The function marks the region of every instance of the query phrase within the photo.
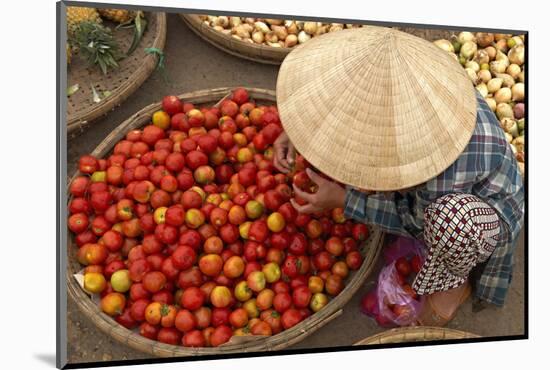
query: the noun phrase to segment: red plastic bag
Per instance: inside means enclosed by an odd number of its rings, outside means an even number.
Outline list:
[[[361,311],[366,314],[374,318],[380,326],[386,327],[401,326],[407,326],[413,324],[420,314],[424,301],[423,296],[417,296],[410,286],[414,278],[414,273],[409,273],[406,277],[399,273],[396,267],[396,261],[405,264],[410,263],[413,258],[420,259],[416,262],[424,263],[424,247],[422,243],[414,239],[398,237],[385,247],[384,254],[384,259],[386,263],[379,274],[377,286],[367,294],[363,299],[361,303]],[[407,271],[402,268],[401,271]]]

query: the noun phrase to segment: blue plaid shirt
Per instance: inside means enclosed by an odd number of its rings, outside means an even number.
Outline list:
[[[497,119],[482,97],[478,93],[477,98],[478,103],[476,127],[468,145],[456,161],[441,174],[425,183],[404,193],[399,192],[367,194],[349,187],[346,194],[345,215],[360,222],[376,225],[385,232],[423,239],[424,209],[438,198],[449,193],[466,193],[475,195],[493,207],[499,215],[505,227],[504,233],[506,240],[497,247],[488,261],[476,283],[476,294],[479,298],[502,307],[512,277],[513,257],[516,241],[522,227],[524,211],[524,187],[515,157]]]

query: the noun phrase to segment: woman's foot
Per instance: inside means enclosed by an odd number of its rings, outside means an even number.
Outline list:
[[[422,326],[444,326],[453,319],[460,305],[468,298],[471,293],[471,288],[468,281],[460,286],[446,291],[437,292],[427,296],[421,313],[417,321],[418,324]]]

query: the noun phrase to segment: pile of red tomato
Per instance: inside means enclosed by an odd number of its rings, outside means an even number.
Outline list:
[[[308,165],[302,156],[297,157],[294,170],[289,174],[277,173],[272,163],[272,145],[282,130],[276,106],[256,106],[245,89],[239,87],[217,107],[199,108],[169,95],[162,100],[162,109],[152,114],[151,123],[141,129],[128,132],[125,139],[117,143],[111,155],[104,160],[86,154],[79,159],[80,175],[71,182],[68,226],[78,247],[77,259],[84,267],[84,290],[101,296],[101,310],[128,329],[138,328],[142,336],[165,343],[197,347],[222,345],[235,335],[272,335],[292,327],[326,305],[330,297],[339,294],[350,271],[360,268],[363,259],[357,244],[368,237],[368,227],[345,219],[342,208],[311,215],[297,213],[289,201],[293,194],[291,186],[293,182],[303,189],[316,190],[304,171]]]

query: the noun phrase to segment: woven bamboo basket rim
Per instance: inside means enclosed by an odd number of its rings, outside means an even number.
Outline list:
[[[215,30],[212,27],[205,25],[198,15],[194,14],[185,14],[179,13],[180,18],[188,25],[191,30],[201,38],[216,47],[232,55],[249,60],[261,63],[275,65],[279,65],[293,48],[289,48],[283,47],[279,48],[266,45],[255,44],[236,39]]]
[[[110,317],[100,311],[99,307],[90,298],[75,280],[72,275],[82,269],[75,258],[76,249],[72,240],[72,235],[68,231],[67,240],[68,267],[66,274],[69,295],[83,313],[87,317],[102,331],[120,342],[140,351],[159,357],[181,357],[199,355],[210,355],[278,350],[283,349],[300,341],[341,314],[342,308],[351,298],[374,269],[382,248],[384,235],[379,229],[373,228],[368,239],[362,247],[364,259],[362,266],[349,277],[343,291],[335,297],[321,310],[295,326],[276,335],[268,337],[233,337],[232,341],[222,346],[213,348],[209,347],[193,348],[165,344],[145,338],[123,327]],[[102,158],[109,154],[116,143],[123,138],[129,130],[138,128],[150,122],[150,117],[153,112],[161,108],[161,103],[157,102],[146,107],[131,116],[111,132],[96,148],[91,154],[97,157]],[[217,89],[202,90],[179,95],[179,99],[199,105],[206,103],[215,103],[229,94],[233,88],[215,88]],[[253,88],[247,88],[251,97],[258,102],[275,102],[275,91]],[[69,183],[79,174],[76,170]],[[67,193],[69,202],[71,193]]]
[[[165,45],[167,24],[165,13],[149,13],[147,18],[148,22],[147,28],[138,48],[134,52],[129,59],[124,59],[120,63],[130,63],[124,67],[109,71],[107,75],[103,76],[106,80],[121,81],[111,92],[109,96],[104,98],[98,103],[93,103],[91,99],[91,93],[86,93],[86,99],[79,99],[73,103],[72,99],[76,100],[76,94],[68,98],[68,104],[76,104],[80,105],[87,104],[85,108],[70,114],[67,110],[67,133],[69,138],[73,138],[81,133],[96,119],[106,114],[120,104],[138,89],[153,72],[156,66],[158,56],[153,54],[147,54],[143,51],[144,47],[151,47],[163,50]],[[68,87],[71,74],[78,74],[78,78],[75,82],[79,84],[81,89],[90,89],[90,84],[97,81],[85,80],[87,69],[82,66],[75,72],[75,66],[68,67]],[[137,57],[136,53],[144,53],[143,57]],[[126,38],[123,42],[131,42],[131,37],[128,41]],[[152,44],[143,44],[151,41],[152,38]],[[100,75],[102,72],[92,72]],[[152,33],[150,37],[147,32]]]
[[[432,327],[416,326],[414,327],[402,327],[396,328],[382,332],[366,338],[354,344],[355,345],[368,345],[394,343],[419,342],[424,341],[447,340],[451,340],[471,338],[478,338],[479,335],[459,330],[441,327]]]

